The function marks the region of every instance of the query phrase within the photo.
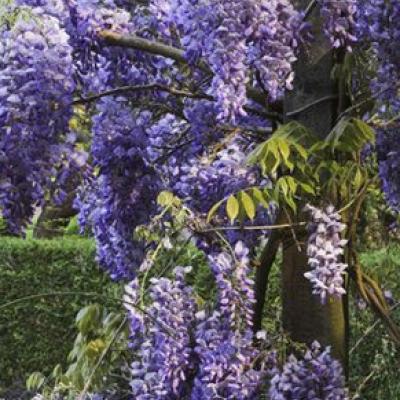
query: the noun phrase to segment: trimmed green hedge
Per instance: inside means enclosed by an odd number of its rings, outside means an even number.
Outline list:
[[[0,392],[13,383],[23,382],[32,371],[40,371],[49,374],[57,363],[65,365],[67,354],[71,349],[77,332],[74,326],[76,314],[84,306],[97,300],[83,295],[63,295],[34,298],[9,305],[4,309],[5,304],[27,296],[55,292],[96,292],[105,294],[118,289],[110,281],[108,277],[99,270],[94,260],[94,245],[91,240],[80,238],[65,238],[49,240],[25,240],[14,238],[0,237]]]

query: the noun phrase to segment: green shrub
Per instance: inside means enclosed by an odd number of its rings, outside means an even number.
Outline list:
[[[78,311],[87,304],[97,300],[83,293],[95,292],[112,297],[119,297],[117,285],[111,283],[108,277],[99,270],[94,260],[94,244],[90,239],[72,238],[52,240],[25,240],[14,238],[0,237],[0,391],[16,382],[25,382],[26,377],[33,371],[48,373],[58,364],[64,365],[76,335],[75,318]],[[75,294],[54,295],[33,298],[5,305],[18,299],[45,293],[49,294],[59,292],[82,292]]]

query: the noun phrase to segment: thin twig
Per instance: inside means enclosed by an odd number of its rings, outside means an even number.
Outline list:
[[[304,20],[307,20],[312,13],[314,9],[318,3],[318,0],[311,0],[306,9],[304,15]]]
[[[315,101],[309,103],[299,108],[289,112],[284,115],[287,117],[292,117],[304,112],[313,107],[320,104],[321,103],[332,100],[335,100],[339,97],[336,95],[328,95],[315,100]]]
[[[216,227],[208,228],[197,231],[198,232],[202,233],[219,231],[240,230],[272,230],[285,229],[295,227],[299,227],[304,226],[308,223],[306,222],[298,222],[300,223],[286,224],[270,225],[248,226],[228,226]]]
[[[377,93],[351,106],[345,110],[338,116],[337,121],[338,121],[343,117],[347,115],[358,108],[383,94],[387,91],[400,87],[400,83],[397,83],[390,86],[384,88]]]
[[[107,90],[90,96],[77,98],[72,103],[73,105],[86,104],[93,102],[104,97],[126,94],[130,92],[147,91],[156,90],[169,93],[175,96],[188,98],[209,100],[210,101],[215,101],[215,97],[202,92],[192,92],[185,90],[178,89],[158,83],[150,83],[152,84],[140,85],[130,85],[122,86]],[[249,113],[259,115],[265,118],[276,120],[282,120],[282,115],[276,112],[271,112],[254,108],[248,106],[244,106],[244,110]],[[258,128],[261,130],[265,128]]]
[[[17,304],[40,298],[51,297],[76,296],[76,295],[88,297],[93,297],[102,298],[120,304],[127,305],[131,306],[139,311],[163,329],[171,338],[175,339],[173,331],[168,326],[163,323],[159,321],[154,317],[135,303],[109,296],[94,292],[70,291],[63,292],[51,292],[32,295],[26,296],[6,303],[0,304],[0,310],[13,306]]]
[[[381,321],[378,317],[375,321],[365,332],[358,340],[355,344],[350,350],[349,352],[350,356],[359,346],[366,338],[376,327]],[[391,307],[390,306],[390,311],[394,311],[396,308],[400,306],[400,302],[397,303]]]
[[[370,379],[372,378],[376,371],[374,367],[369,374],[367,376],[361,383],[357,389],[354,395],[353,394],[352,400],[357,400],[361,398],[359,397],[361,392],[364,388]]]
[[[178,96],[190,98],[203,99],[213,100],[213,97],[204,93],[194,93],[184,90],[177,89],[169,86],[158,83],[152,83],[145,85],[138,85],[134,86],[132,85],[123,86],[115,88],[105,91],[99,93],[91,96],[79,98],[73,101],[73,104],[86,104],[97,100],[103,97],[122,94],[129,92],[133,92],[150,90],[157,90],[167,92],[173,95]]]
[[[292,221],[289,213],[285,207],[283,207],[284,212],[286,217],[288,221],[290,226],[290,230],[295,244],[299,253],[301,253],[302,249],[301,245],[297,238],[297,236],[295,230],[293,226],[293,222]]]

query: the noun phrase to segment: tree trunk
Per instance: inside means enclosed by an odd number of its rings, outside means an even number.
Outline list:
[[[347,370],[347,335],[345,307],[343,301],[330,298],[325,306],[320,305],[319,296],[313,295],[311,286],[308,280],[304,277],[304,273],[309,269],[307,263],[306,246],[302,245],[300,251],[294,242],[283,250],[282,292],[283,318],[283,327],[290,335],[293,340],[309,344],[315,340],[319,341],[323,346],[332,345],[333,354]],[[295,67],[296,76],[293,90],[288,93],[284,101],[284,107],[285,115],[289,115],[285,122],[295,119],[321,138],[325,137],[333,127],[338,114],[338,84],[332,78],[331,74],[334,63],[334,55],[323,36],[318,34],[311,48],[301,55]],[[299,112],[293,113],[294,110],[301,110],[304,106],[314,102],[319,99],[325,99],[311,107]],[[302,240],[306,242],[306,236],[303,232]],[[304,219],[304,215],[298,218]],[[300,209],[304,206],[299,204]]]

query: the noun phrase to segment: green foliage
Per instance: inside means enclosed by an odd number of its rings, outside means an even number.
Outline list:
[[[375,139],[375,134],[372,128],[362,120],[353,118],[343,118],[334,127],[326,139],[325,144],[333,151],[337,151],[347,153],[357,153],[368,143],[373,143]]]
[[[64,233],[66,235],[79,235],[80,231],[79,224],[78,226],[77,216],[75,216],[71,218],[68,224],[65,228]]]
[[[110,312],[102,305],[95,303],[87,306],[80,310],[76,318],[76,325],[78,332],[71,351],[68,356],[68,365],[65,371],[59,363],[48,377],[43,379],[43,374],[35,372],[28,378],[27,388],[32,381],[40,385],[35,388],[40,389],[45,398],[51,398],[58,394],[62,394],[63,398],[74,399],[84,390],[91,392],[101,391],[106,388],[110,390],[118,388],[118,392],[122,393],[124,388],[128,392],[127,381],[122,374],[122,366],[127,364],[129,360],[129,352],[127,344],[127,338],[128,332],[126,320],[123,312]],[[47,386],[42,387],[45,381]]]
[[[71,349],[76,332],[74,326],[76,313],[87,304],[93,302],[93,298],[83,295],[89,292],[96,292],[106,296],[118,291],[116,285],[111,283],[108,277],[99,271],[94,259],[94,244],[88,239],[36,240],[24,240],[15,238],[1,237],[0,245],[0,392],[14,382],[25,382],[29,374],[35,371],[41,371],[46,377],[57,364],[66,365],[67,354]],[[81,292],[75,295],[61,295],[29,299],[28,296],[56,292]],[[8,303],[27,296],[28,299],[3,307]],[[112,296],[119,298],[119,292]]]
[[[320,198],[329,198],[331,202],[335,203],[337,199],[336,193],[340,194],[342,206],[354,199],[368,179],[370,172],[367,167],[360,162],[360,154],[366,143],[374,143],[375,137],[373,129],[361,119],[343,117],[334,127],[325,140],[320,140],[303,126],[297,122],[291,122],[281,126],[264,142],[259,145],[250,155],[248,159],[249,164],[257,165],[270,182],[266,187],[251,187],[231,195],[217,203],[210,209],[207,220],[210,221],[224,202],[226,202],[226,213],[232,224],[237,220],[241,223],[247,218],[253,221],[258,206],[269,208],[273,203],[289,208],[296,214],[299,200],[304,203],[312,199],[313,204],[318,202]]]
[[[398,367],[400,363],[400,352],[389,338],[387,331],[380,321],[376,322],[376,317],[368,310],[358,310],[353,302],[350,309],[351,336],[350,353],[351,370],[350,375],[350,384],[352,391],[359,394],[358,400],[369,400],[400,399],[400,382],[398,378]],[[367,273],[377,279],[384,288],[392,291],[395,304],[400,300],[400,247],[397,243],[387,247],[361,254],[361,261]],[[396,306],[392,312],[392,318],[400,325],[400,307]],[[355,346],[359,340],[359,344],[355,349]]]

